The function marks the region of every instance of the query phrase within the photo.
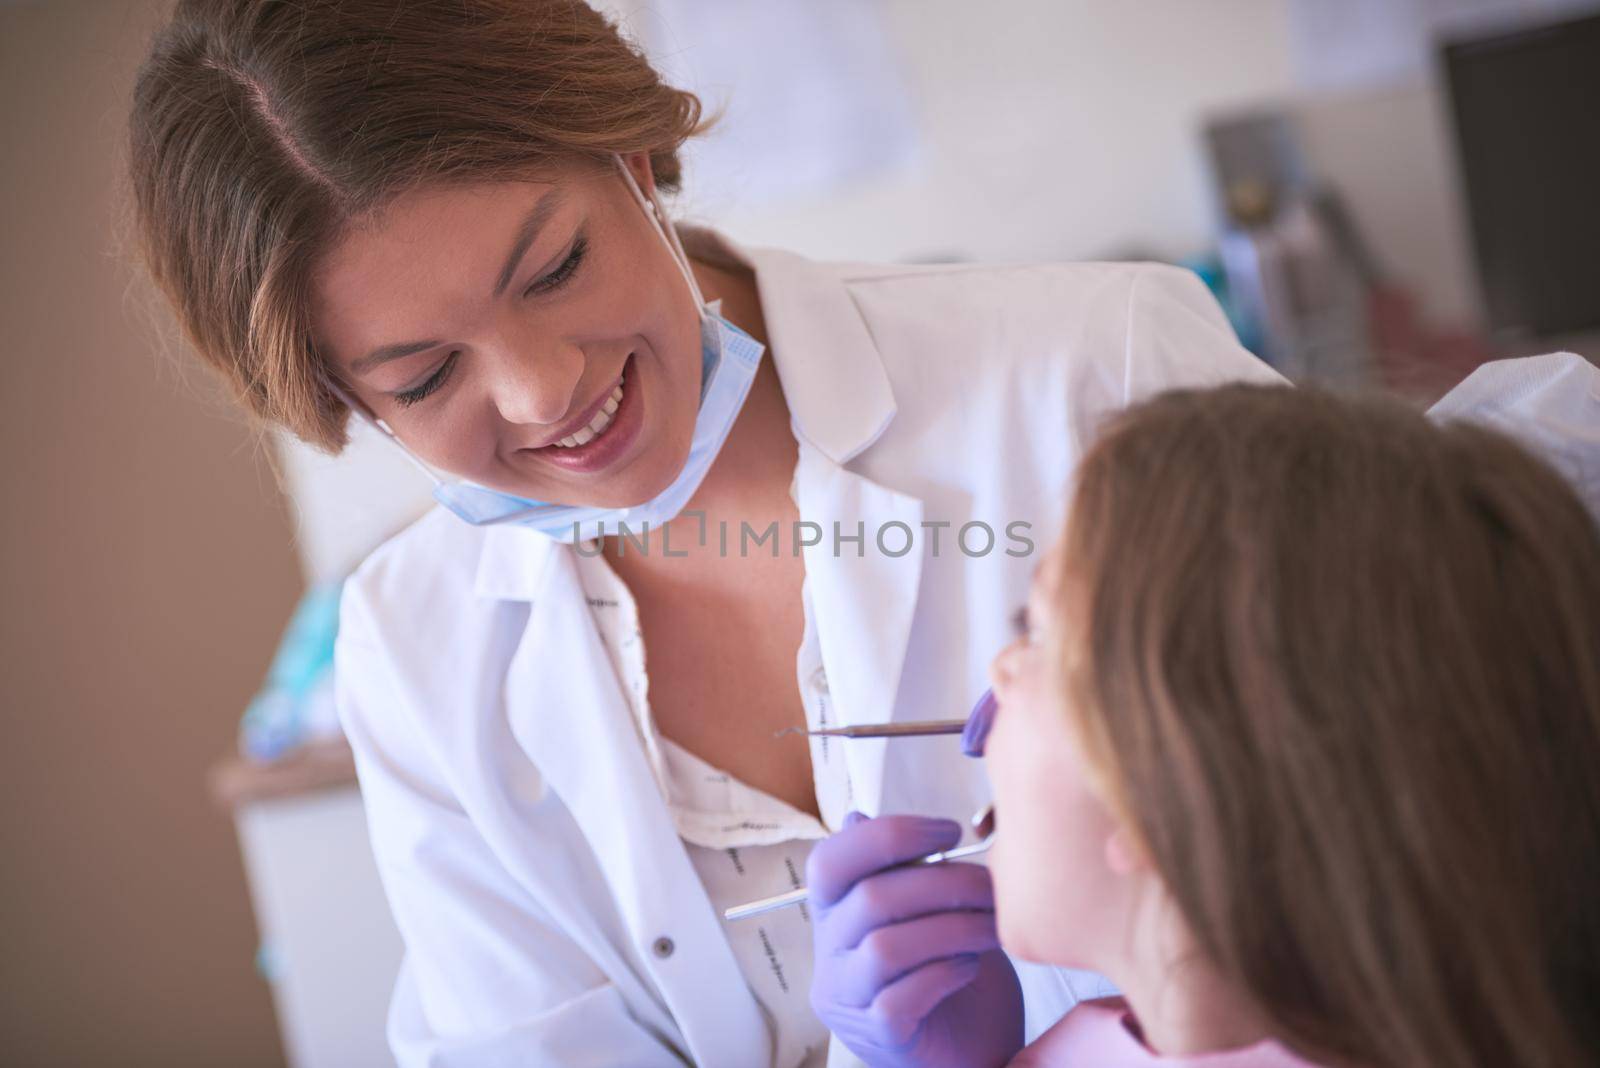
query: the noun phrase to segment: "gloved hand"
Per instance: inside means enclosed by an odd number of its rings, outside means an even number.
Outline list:
[[[920,856],[957,846],[963,829],[954,821],[913,816],[888,816],[872,819],[851,812],[841,831],[814,847],[807,865],[815,951],[811,1004],[829,1029],[872,1068],[982,1068],[1004,1064],[1023,1047],[1023,1001],[1015,970],[998,944],[991,879],[984,866],[959,862],[897,867]]]

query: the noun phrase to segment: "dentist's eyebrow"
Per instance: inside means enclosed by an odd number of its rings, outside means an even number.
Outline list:
[[[427,340],[384,346],[352,362],[351,367],[352,373],[360,375],[380,364],[404,357],[441,344],[440,340]]]
[[[503,266],[493,294],[493,298],[500,298],[528,249],[537,238],[541,230],[561,203],[560,190],[552,190],[542,196],[523,220],[509,254]]]
[[[509,253],[501,269],[492,297],[498,299],[505,291],[527,251],[561,203],[560,190],[551,190],[542,196],[522,220]],[[378,365],[440,345],[442,341],[436,339],[401,343],[383,346],[352,362],[351,372],[359,375]]]

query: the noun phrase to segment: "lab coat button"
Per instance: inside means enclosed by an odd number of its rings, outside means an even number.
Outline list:
[[[669,958],[675,953],[675,945],[672,939],[663,936],[657,938],[652,945],[652,951],[656,957],[664,960]]]

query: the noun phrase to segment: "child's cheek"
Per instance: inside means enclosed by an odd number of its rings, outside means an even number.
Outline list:
[[[1031,959],[1037,950],[1032,944],[1042,918],[1039,914],[1039,853],[1049,829],[1041,822],[1046,806],[1038,795],[1039,781],[1038,754],[1031,751],[1025,725],[1020,722],[1023,710],[1014,706],[1000,709],[985,749],[986,769],[993,787],[998,834],[987,860],[995,883],[997,915],[1002,942],[1010,951]]]

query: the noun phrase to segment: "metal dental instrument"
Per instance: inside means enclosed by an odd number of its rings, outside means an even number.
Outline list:
[[[966,719],[946,720],[912,721],[873,725],[862,725],[812,729],[791,727],[775,733],[775,737],[798,733],[816,737],[832,737],[855,738],[919,736],[957,734],[962,733],[967,723]]]
[[[906,863],[902,867],[935,864],[961,859],[983,853],[993,845],[996,828],[994,809],[992,804],[973,815],[971,824],[979,840],[971,844],[933,853]],[[782,894],[726,909],[723,917],[728,921],[740,920],[807,901],[809,889],[802,887]]]

